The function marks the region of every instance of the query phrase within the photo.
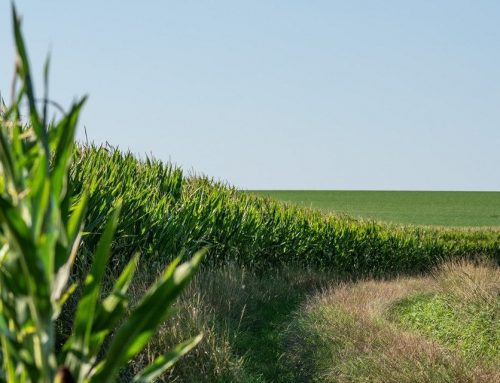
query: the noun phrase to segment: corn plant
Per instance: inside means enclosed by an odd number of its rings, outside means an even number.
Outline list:
[[[419,273],[430,269],[445,259],[484,257],[500,262],[500,231],[494,228],[468,229],[393,225],[330,214],[253,195],[203,177],[184,176],[181,169],[171,164],[152,159],[143,160],[109,146],[101,147],[90,144],[78,146],[70,172],[75,195],[79,195],[99,176],[102,182],[87,189],[90,203],[85,232],[100,232],[107,219],[110,200],[122,198],[124,203],[118,228],[119,236],[128,239],[119,244],[123,254],[130,254],[139,248],[144,253],[144,262],[152,265],[173,258],[183,247],[193,251],[201,246],[209,245],[212,250],[206,263],[218,266],[232,261],[252,267],[266,268],[288,264],[325,269],[349,276],[385,276],[406,273]],[[96,247],[97,236],[88,235],[84,243],[90,252]]]
[[[11,106],[2,106],[0,121],[0,317],[1,364],[0,381],[17,382],[114,382],[122,368],[141,351],[170,312],[171,305],[197,269],[204,252],[199,252],[189,261],[179,266],[179,258],[172,262],[136,305],[131,308],[126,295],[139,259],[138,254],[128,262],[107,295],[102,287],[111,245],[117,225],[122,203],[119,199],[114,203],[95,249],[89,273],[79,287],[72,276],[72,269],[79,252],[82,229],[88,207],[88,194],[85,190],[74,199],[73,186],[68,176],[74,150],[74,137],[79,114],[85,102],[85,97],[76,102],[57,120],[54,116],[49,123],[47,108],[48,60],[44,70],[45,94],[40,105],[34,93],[32,76],[18,18],[14,6],[12,12],[17,57],[16,74],[17,84]],[[199,342],[200,335],[160,356],[134,378],[134,382],[148,382],[153,380]],[[57,344],[54,324],[63,309],[64,304],[76,289],[79,293],[71,333],[62,346]]]

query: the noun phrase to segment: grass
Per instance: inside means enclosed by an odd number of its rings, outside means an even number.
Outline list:
[[[448,192],[426,191],[289,191],[252,191],[253,194],[270,197],[302,206],[316,208],[326,212],[331,212],[399,224],[434,225],[464,227],[500,227],[500,192]]]
[[[458,351],[467,359],[487,359],[500,366],[500,270],[496,268],[488,268],[481,266],[476,268],[462,267],[457,274],[457,269],[448,270],[445,274],[438,277],[438,281],[447,281],[446,286],[433,293],[412,295],[395,304],[390,311],[390,317],[405,328],[414,330],[427,337],[438,341]],[[468,283],[467,288],[463,290],[464,282]],[[484,286],[484,282],[489,282],[489,286]]]
[[[193,333],[204,332],[204,340],[192,352],[182,359],[163,377],[161,381],[191,382],[248,383],[293,382],[293,372],[284,361],[287,344],[287,328],[300,304],[332,279],[331,275],[310,270],[283,269],[261,274],[250,271],[233,264],[221,268],[206,270],[195,277],[176,306],[177,312],[160,330],[159,334],[137,361],[122,375],[122,379],[126,380],[154,358],[160,352]],[[140,281],[147,281],[152,272],[144,270],[144,274],[140,275]],[[136,284],[135,292],[141,295],[142,285]]]
[[[196,332],[203,331],[206,339],[163,377],[161,381],[190,382],[247,383],[340,382],[494,382],[500,377],[498,358],[498,338],[490,337],[498,327],[494,321],[469,317],[473,322],[448,322],[438,317],[449,336],[444,338],[433,332],[428,333],[398,319],[401,302],[416,302],[422,297],[443,296],[453,297],[462,303],[462,312],[484,301],[485,292],[491,293],[498,290],[498,267],[462,263],[441,267],[440,271],[431,276],[397,278],[389,281],[373,280],[342,282],[333,274],[322,272],[292,268],[256,273],[233,264],[220,268],[207,270],[196,277],[176,306],[178,311],[161,329],[159,334],[142,357],[131,366],[130,375],[156,356],[162,350]],[[442,313],[443,307],[439,302],[431,300],[426,310],[417,313],[435,312]],[[487,333],[489,344],[480,341]],[[140,281],[147,281],[148,276],[140,275]],[[454,316],[449,310],[446,315]],[[475,336],[479,342],[472,342]]]
[[[477,326],[482,319],[472,319],[461,323],[452,319],[444,319],[441,302],[425,298],[426,310],[414,303],[437,292],[456,297],[457,291],[468,291],[471,274],[479,277],[478,282],[493,285],[492,281],[498,281],[498,268],[461,264],[452,266],[435,277],[401,278],[390,281],[368,281],[338,285],[334,284],[328,289],[308,299],[297,312],[290,331],[290,345],[287,358],[293,365],[297,365],[295,381],[332,382],[491,382],[500,379],[500,371],[497,356],[499,346],[498,336],[488,339],[494,344],[478,343],[485,353],[478,352],[477,343],[460,341],[465,338],[498,332],[498,322],[489,319]],[[427,316],[429,320],[437,319],[436,324],[445,326],[437,332],[428,331],[427,325],[419,326],[408,325],[405,319],[419,317],[424,318],[430,312],[439,314]],[[462,300],[462,312],[484,303],[477,294],[467,300]],[[445,315],[453,319],[456,314],[447,306]],[[401,315],[402,323],[395,324],[392,320]],[[443,288],[453,276],[455,284]],[[439,335],[453,331],[450,337],[444,338]],[[407,308],[414,308],[411,314]],[[410,319],[411,325],[416,322]]]
[[[500,352],[500,335],[499,331],[500,325],[498,315],[498,303],[492,305],[480,303],[464,305],[460,302],[444,294],[429,295],[425,294],[409,297],[398,303],[393,309],[392,315],[395,320],[406,328],[415,330],[431,339],[435,339],[442,343],[461,351],[466,358],[486,358],[497,359]]]

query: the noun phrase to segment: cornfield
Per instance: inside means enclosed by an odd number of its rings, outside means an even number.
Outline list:
[[[89,209],[84,244],[90,249],[94,249],[97,236],[107,218],[109,206],[114,199],[121,198],[124,202],[117,231],[119,240],[114,244],[117,264],[124,262],[138,249],[145,254],[146,262],[166,262],[183,250],[191,251],[206,246],[211,247],[206,264],[221,265],[229,261],[256,268],[265,268],[289,264],[335,271],[342,275],[356,276],[385,276],[406,273],[421,273],[447,259],[486,257],[498,262],[500,258],[500,231],[492,229],[462,229],[392,225],[342,216],[328,215],[318,211],[291,205],[239,191],[225,184],[197,176],[184,177],[181,169],[170,164],[148,158],[142,160],[109,146],[79,145],[70,173],[76,195],[89,185]]]

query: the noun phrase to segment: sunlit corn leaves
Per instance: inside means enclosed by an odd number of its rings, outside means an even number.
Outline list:
[[[77,194],[69,175],[74,154],[76,125],[86,98],[75,102],[58,120],[54,119],[48,124],[48,93],[46,89],[40,114],[38,107],[40,103],[35,96],[32,75],[17,13],[13,6],[12,14],[17,52],[16,83],[14,99],[11,106],[2,105],[0,116],[0,318],[1,364],[0,381],[17,382],[114,382],[120,370],[144,347],[170,312],[172,304],[196,271],[204,255],[204,251],[196,253],[190,261],[179,265],[180,257],[173,261],[137,304],[130,308],[127,293],[139,260],[138,254],[132,257],[118,275],[111,290],[102,299],[104,277],[108,269],[108,262],[124,200],[111,195],[99,226],[100,232],[91,261],[90,271],[79,287],[71,272],[79,253],[86,213],[91,210],[92,202],[89,198],[89,189],[97,185],[88,185]],[[153,381],[201,340],[200,334],[162,355],[138,374],[134,381],[139,382]],[[56,348],[55,322],[64,309],[63,305],[76,289],[79,293],[73,323],[73,329],[61,347]],[[49,59],[44,71],[46,87],[48,83]]]

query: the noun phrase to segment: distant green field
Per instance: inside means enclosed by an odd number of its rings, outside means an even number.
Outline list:
[[[250,191],[256,194],[268,196],[277,199],[331,212],[344,213],[354,216],[367,218],[394,223],[426,225],[457,226],[500,226],[500,192],[465,192],[403,191]]]

